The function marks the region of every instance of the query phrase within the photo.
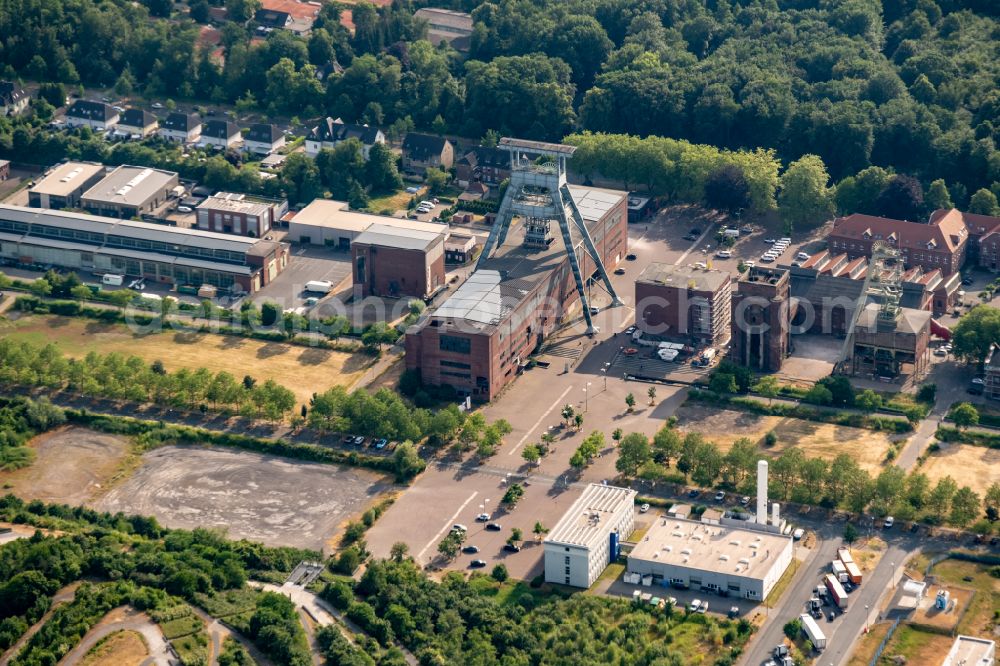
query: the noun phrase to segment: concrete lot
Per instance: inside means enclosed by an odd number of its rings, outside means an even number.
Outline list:
[[[265,301],[274,301],[284,309],[298,308],[304,305],[305,299],[311,296],[319,297],[319,294],[307,294],[302,291],[306,282],[323,280],[332,281],[335,293],[345,280],[348,287],[351,275],[350,262],[350,253],[325,248],[294,245],[291,251],[292,255],[286,268],[275,280],[253,295],[252,300],[258,303]]]
[[[778,375],[781,380],[786,382],[811,384],[821,378],[830,375],[843,347],[844,340],[839,337],[805,334],[791,336],[792,353],[784,362]]]
[[[94,504],[99,510],[156,516],[165,525],[176,528],[212,527],[226,529],[230,538],[244,538],[275,546],[281,545],[321,550],[329,543],[342,523],[363,509],[391,485],[382,478],[363,470],[300,462],[248,452],[170,446],[144,454],[142,465],[126,482],[114,488]]]

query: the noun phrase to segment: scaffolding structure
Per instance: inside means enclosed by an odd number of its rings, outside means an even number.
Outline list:
[[[525,218],[523,246],[534,249],[547,249],[553,241],[551,222],[557,222],[582,306],[588,334],[596,334],[579,260],[571,232],[570,220],[583,242],[582,251],[589,255],[615,306],[623,304],[613,286],[576,203],[569,189],[566,178],[566,163],[576,150],[573,146],[506,138],[500,140],[498,148],[511,152],[511,173],[510,182],[499,208],[497,217],[477,263],[477,270],[482,267],[493,251],[504,243],[514,216]]]

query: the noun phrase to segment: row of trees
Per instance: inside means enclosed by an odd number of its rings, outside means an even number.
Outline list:
[[[831,461],[807,457],[798,447],[789,447],[769,462],[770,495],[779,499],[831,507],[841,507],[857,513],[872,511],[879,515],[891,514],[902,520],[919,519],[937,524],[945,522],[964,527],[984,516],[992,522],[1000,518],[1000,484],[994,484],[982,499],[968,486],[960,487],[950,476],[940,479],[934,484],[921,472],[907,473],[892,464],[873,476],[848,454],[839,454]],[[717,445],[695,432],[682,432],[669,422],[651,439],[640,433],[630,433],[620,439],[616,469],[625,476],[641,478],[652,481],[690,481],[704,488],[718,487],[741,493],[753,493],[755,481],[754,472],[761,454],[756,443],[747,438],[738,438],[724,454]]]
[[[1000,192],[1000,180],[975,192],[970,199],[964,187],[953,181],[950,187],[942,178],[931,182],[926,192],[918,179],[879,167],[869,167],[834,184],[821,157],[807,154],[792,162],[783,171],[775,150],[728,150],[655,136],[639,137],[626,135],[584,133],[569,136],[565,140],[577,147],[572,166],[587,178],[597,175],[624,182],[626,186],[643,185],[650,193],[679,201],[699,203],[734,215],[744,210],[760,213],[776,210],[780,212],[789,230],[812,226],[838,214],[862,213],[907,220],[923,220],[933,210],[953,207],[956,201],[967,204],[969,212],[988,215],[1000,214],[997,197]]]
[[[249,374],[241,380],[224,371],[214,373],[204,368],[192,370],[184,368],[168,373],[160,362],[148,364],[137,356],[128,356],[115,352],[104,355],[91,352],[81,359],[67,358],[53,343],[41,346],[5,338],[0,340],[0,381],[21,385],[65,388],[88,396],[156,403],[186,409],[208,408],[233,411],[247,416],[275,421],[285,418],[296,405],[294,393],[270,379],[260,384]]]

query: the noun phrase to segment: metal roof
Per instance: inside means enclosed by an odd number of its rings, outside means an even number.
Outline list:
[[[502,303],[500,288],[501,278],[500,272],[493,270],[480,270],[473,273],[434,313],[435,318],[452,318],[484,324],[495,324],[500,322],[510,310]]]
[[[349,205],[345,202],[333,200],[316,199],[292,217],[290,224],[322,227],[357,232],[363,232],[374,224],[379,224],[413,230],[438,232],[446,228],[444,225],[407,219],[376,215],[349,210]]]
[[[731,277],[728,272],[715,270],[661,263],[651,263],[640,274],[636,282],[670,286],[683,289],[692,289],[698,291],[706,291],[714,294],[715,292],[731,283]]]
[[[589,484],[583,493],[566,512],[547,536],[545,543],[561,544],[589,548],[595,548],[608,538],[610,530],[608,525],[611,519],[624,511],[633,511],[634,503],[637,492],[631,489],[599,484]]]
[[[627,197],[627,192],[588,187],[569,185],[570,192],[584,220],[590,222],[597,221],[616,205]]]
[[[178,179],[178,174],[174,172],[138,166],[124,165],[118,167],[102,180],[83,194],[82,200],[122,205],[141,206]]]
[[[362,244],[413,250],[424,250],[444,238],[446,226],[436,232],[401,228],[384,224],[373,224],[353,240],[354,244]]]
[[[571,145],[542,142],[506,137],[499,139],[498,147],[506,149],[520,149],[524,152],[535,153],[573,155],[577,148]]]
[[[29,192],[54,196],[65,196],[77,189],[88,180],[97,174],[104,173],[104,165],[82,162],[67,162],[55,167],[32,187]]]

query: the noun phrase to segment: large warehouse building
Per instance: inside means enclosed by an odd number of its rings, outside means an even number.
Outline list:
[[[423,383],[433,385],[450,385],[461,395],[467,395],[478,401],[491,401],[527,364],[529,355],[558,327],[562,318],[579,297],[562,237],[553,233],[539,244],[533,229],[527,229],[522,218],[521,223],[512,225],[506,239],[442,305],[407,331],[405,356],[408,368],[420,370]],[[623,260],[627,252],[627,192],[577,186],[569,187],[604,266],[610,271]],[[594,262],[582,248],[583,240],[573,229],[571,239],[583,275],[589,280],[597,271]]]
[[[163,170],[136,166],[123,165],[118,167],[102,180],[83,194],[80,203],[81,207],[96,215],[128,219],[151,213],[166,201],[179,182],[177,173]]]
[[[635,546],[628,557],[627,572],[651,576],[654,584],[688,588],[758,601],[763,601],[790,564],[793,556],[793,541],[791,537],[767,531],[746,529],[729,525],[708,523],[667,516],[656,519],[640,543]]]
[[[29,206],[33,208],[61,209],[79,207],[83,193],[99,182],[105,176],[105,169],[102,164],[87,162],[64,162],[52,168],[29,189]]]
[[[273,279],[288,265],[289,247],[283,243],[69,212],[44,210],[0,204],[0,257],[24,263],[52,264],[81,272],[122,274],[171,284],[200,286],[207,283],[221,289],[254,293]]]
[[[618,558],[619,544],[630,536],[634,528],[636,490],[598,484],[590,484],[549,533],[544,542],[544,573],[546,582],[588,588],[593,584],[608,565]]]
[[[355,238],[374,224],[387,225],[409,230],[447,233],[447,225],[370,214],[350,210],[349,206],[346,202],[320,199],[316,199],[288,220],[288,240],[304,244],[322,245],[347,251]]]

